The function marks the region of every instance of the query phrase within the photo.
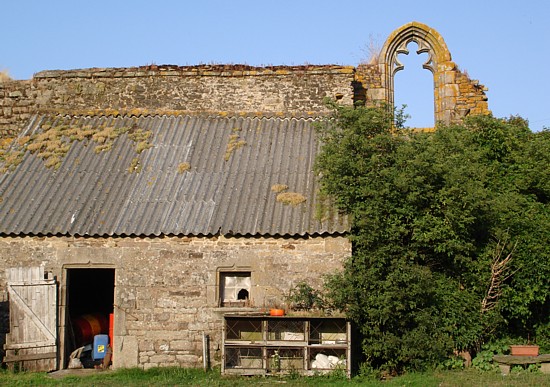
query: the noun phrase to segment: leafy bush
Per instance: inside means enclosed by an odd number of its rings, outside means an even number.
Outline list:
[[[296,310],[300,310],[323,309],[325,305],[321,293],[317,290],[313,289],[310,285],[305,282],[299,282],[296,286],[291,289],[287,297],[287,301],[291,304],[292,308]]]
[[[493,362],[493,355],[500,355],[505,353],[509,350],[509,346],[505,344],[506,340],[502,340],[500,341],[488,343],[483,345],[472,361],[472,366],[477,369],[481,371],[490,371],[498,369],[498,365]]]
[[[533,337],[536,332],[548,333],[550,296],[550,195],[550,132],[531,133],[522,118],[498,119],[488,116],[469,118],[464,124],[438,128],[434,133],[409,133],[392,124],[400,112],[364,107],[335,107],[335,114],[318,128],[323,146],[316,163],[323,194],[331,197],[336,205],[352,219],[351,237],[353,256],[346,262],[343,272],[332,275],[327,282],[328,298],[357,323],[363,338],[361,346],[368,365],[391,372],[422,369],[444,363],[455,350],[476,351],[482,344],[507,335]],[[495,274],[502,257],[511,257],[503,273]]]

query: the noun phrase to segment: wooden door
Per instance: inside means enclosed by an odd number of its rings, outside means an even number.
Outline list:
[[[6,337],[5,349],[6,353],[4,360],[11,369],[15,368],[33,371],[49,371],[57,369],[57,285],[55,280],[49,275],[45,277],[43,267],[33,267],[31,268],[13,268],[6,271],[10,311],[10,330]]]

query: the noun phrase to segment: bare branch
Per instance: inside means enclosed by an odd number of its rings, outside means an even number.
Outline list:
[[[481,314],[485,313],[495,308],[502,293],[502,285],[510,278],[514,275],[516,271],[510,271],[510,263],[512,259],[512,256],[517,246],[517,241],[513,246],[510,252],[503,258],[503,256],[507,243],[505,242],[498,241],[496,246],[491,265],[491,280],[486,294],[481,304]]]

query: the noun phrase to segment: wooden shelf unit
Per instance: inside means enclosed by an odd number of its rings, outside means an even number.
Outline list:
[[[247,375],[285,373],[297,372],[301,374],[310,375],[329,372],[341,368],[349,377],[351,373],[351,323],[344,318],[331,317],[285,316],[281,317],[244,315],[224,315],[222,342],[222,373]]]

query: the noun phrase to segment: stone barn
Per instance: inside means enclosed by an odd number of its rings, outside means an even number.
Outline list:
[[[107,324],[112,339],[113,367],[200,366],[223,363],[225,318],[250,317],[245,324],[270,324],[260,319],[270,307],[283,302],[285,294],[301,281],[319,289],[323,275],[340,269],[345,259],[351,255],[351,246],[346,237],[347,219],[328,207],[322,211],[313,166],[319,146],[313,124],[328,114],[324,99],[329,98],[343,104],[393,102],[393,77],[402,67],[396,55],[406,53],[411,41],[430,56],[424,67],[434,74],[434,118],[445,123],[456,122],[471,114],[488,114],[484,88],[458,69],[438,32],[414,21],[396,30],[387,40],[376,62],[355,67],[330,65],[257,67],[238,65],[159,66],[38,72],[31,80],[0,82],[0,289],[2,293],[0,342],[4,345],[4,362],[29,369],[48,370],[67,368],[70,355],[98,325]],[[262,338],[263,328],[248,335],[248,347]],[[305,321],[303,326],[325,326],[325,321]],[[326,332],[323,342],[338,345],[342,337],[327,339]],[[286,332],[287,340],[299,338]]]

